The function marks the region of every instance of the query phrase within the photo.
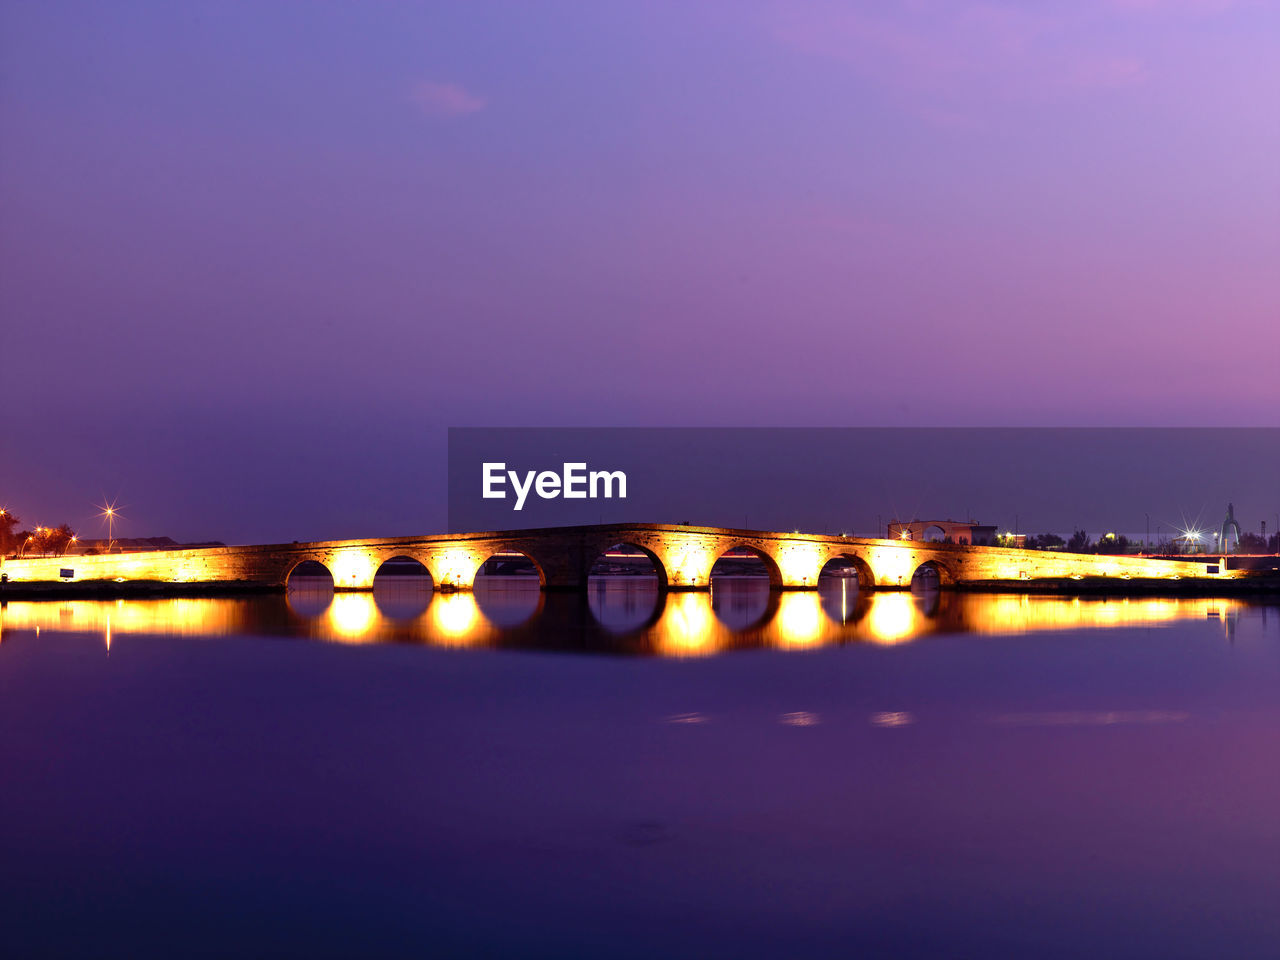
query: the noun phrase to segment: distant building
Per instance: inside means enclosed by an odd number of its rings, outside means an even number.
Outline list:
[[[960,522],[949,520],[914,520],[909,522],[895,521],[889,523],[887,533],[888,539],[897,539],[931,541],[941,541],[969,545],[991,545],[995,543],[998,535],[996,526],[982,525],[972,521]]]

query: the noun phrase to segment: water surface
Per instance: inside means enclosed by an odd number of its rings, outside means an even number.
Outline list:
[[[832,582],[817,593],[772,594],[753,579],[719,580],[713,594],[661,594],[641,577],[600,578],[584,595],[544,595],[524,577],[484,581],[474,594],[433,595],[413,582],[382,584],[374,594],[339,594],[313,585],[281,597],[8,603],[0,612],[0,923],[9,956],[504,956],[1265,957],[1276,956],[1280,810],[1280,608],[1232,599],[1096,599],[936,593],[860,595],[852,583]]]

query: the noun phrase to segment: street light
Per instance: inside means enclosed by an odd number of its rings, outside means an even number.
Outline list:
[[[114,540],[113,529],[115,517],[119,516],[115,503],[114,502],[101,504],[101,509],[100,516],[106,519],[108,526],[108,541],[106,552],[110,554]]]
[[[61,555],[65,556],[71,544],[78,541],[78,536],[73,534],[66,542],[64,545],[64,548]]]
[[[1189,546],[1188,553],[1195,553],[1198,547],[1200,538],[1200,531],[1193,529],[1184,531],[1185,539]]]

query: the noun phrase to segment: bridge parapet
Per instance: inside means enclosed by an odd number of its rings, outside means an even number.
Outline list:
[[[998,581],[1061,580],[1083,578],[1224,580],[1243,575],[1220,564],[1117,555],[1088,555],[994,547],[661,524],[610,524],[600,525],[414,537],[169,550],[87,556],[10,559],[0,561],[0,569],[11,582],[114,580],[142,580],[175,583],[254,583],[283,587],[294,569],[303,561],[314,560],[328,568],[338,590],[370,590],[380,565],[394,557],[407,557],[423,563],[437,588],[469,589],[482,565],[495,554],[522,553],[533,561],[544,589],[583,589],[595,559],[619,543],[636,547],[651,558],[664,588],[709,589],[713,565],[729,550],[747,550],[763,559],[775,589],[812,589],[826,564],[840,557],[853,566],[863,588],[906,588],[920,567],[930,565],[943,585],[973,585]]]

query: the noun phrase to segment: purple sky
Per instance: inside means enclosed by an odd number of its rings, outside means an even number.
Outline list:
[[[445,426],[490,424],[981,425],[1272,425],[1280,423],[1280,110],[1280,7],[1265,0],[1060,0],[1016,5],[905,0],[837,4],[752,2],[431,4],[9,3],[0,8],[0,304],[4,426],[0,433],[0,501],[37,523],[67,519],[90,532],[91,503],[105,493],[130,506],[125,534],[258,539],[416,532],[443,527]]]

